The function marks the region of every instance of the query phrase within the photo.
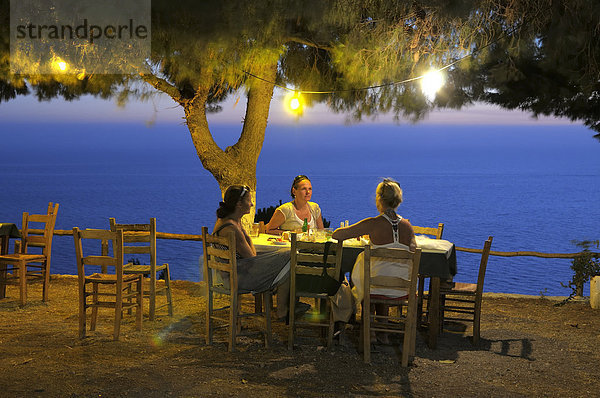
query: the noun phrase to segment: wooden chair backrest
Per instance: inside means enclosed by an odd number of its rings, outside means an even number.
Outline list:
[[[291,269],[294,270],[292,277],[294,283],[296,274],[315,275],[321,275],[323,270],[323,263],[325,247],[325,243],[317,242],[311,242],[297,241],[297,233],[291,233]],[[327,257],[327,273],[333,278],[339,280],[340,276],[343,244],[341,240],[336,243],[331,245]]]
[[[231,291],[237,291],[238,282],[237,277],[237,269],[236,246],[235,235],[233,231],[224,236],[217,236],[209,234],[207,227],[202,227],[203,249],[204,263],[203,276],[205,281],[210,288],[214,285],[213,276],[213,270],[226,272],[230,274],[229,282]]]
[[[478,275],[476,295],[481,295],[483,292],[483,288],[488,259],[490,254],[493,237],[489,236],[487,240],[485,241],[480,262],[479,270]]]
[[[43,255],[48,256],[51,252],[52,241],[59,204],[50,202],[48,206],[48,210],[47,214],[30,214],[26,212],[23,213],[20,250],[22,254],[27,254],[29,247],[41,247]],[[35,228],[36,229],[43,229],[43,235],[31,234],[29,230],[34,228],[30,225],[33,224],[43,224],[43,228]]]
[[[148,254],[150,257],[150,265],[156,265],[156,218],[150,218],[150,222],[147,224],[122,224],[116,223],[115,218],[109,218],[110,230],[113,231],[122,230],[123,232],[124,243],[123,250],[124,254]],[[127,243],[135,243],[135,245],[127,245]]]
[[[421,249],[417,248],[414,252],[398,248],[379,248],[373,249],[366,245],[364,253],[364,274],[365,298],[373,288],[382,288],[403,291],[408,291],[409,297],[416,297],[416,291],[421,253]],[[400,266],[405,266],[407,262],[410,262],[409,267],[408,279],[392,276],[371,276],[370,271],[371,263],[374,258],[387,262],[395,262],[400,264]],[[399,292],[398,296],[404,296]]]
[[[82,281],[86,274],[86,266],[100,267],[103,271],[109,267],[114,267],[117,278],[117,283],[122,283],[123,275],[123,230],[112,231],[93,229],[80,230],[76,227],[73,227],[73,234],[76,252],[78,276]],[[94,254],[86,255],[89,247],[99,248],[101,245],[93,244],[85,244],[85,254],[84,251],[84,240],[107,241],[112,243],[112,256],[107,254]]]
[[[435,237],[435,239],[442,239],[443,231],[444,227],[444,223],[438,223],[438,227],[437,228],[433,227],[422,227],[413,225],[413,230],[415,234],[419,234],[430,235]]]

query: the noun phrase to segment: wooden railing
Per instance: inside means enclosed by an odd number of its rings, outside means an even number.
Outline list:
[[[506,257],[529,256],[543,258],[554,258],[573,259],[582,255],[587,252],[567,253],[546,253],[531,251],[516,251],[512,252],[490,251],[490,255],[495,256]],[[157,239],[164,239],[188,241],[202,241],[202,235],[190,234],[179,234],[173,233],[157,232]],[[466,248],[456,246],[456,250],[471,253],[482,253],[482,249]],[[54,235],[59,236],[72,236],[72,230],[54,230]],[[30,233],[35,234],[43,234],[43,230],[39,229],[30,229]],[[583,286],[578,286],[578,295],[583,295]],[[143,232],[126,232],[129,234],[143,234]],[[600,255],[600,253],[591,253],[593,254]]]
[[[188,234],[179,234],[171,233],[157,232],[157,238],[160,239],[186,240],[197,241],[202,241],[202,235]],[[54,236],[72,236],[72,230],[54,230]],[[43,230],[39,229],[30,229],[29,232],[33,234],[43,234]],[[126,234],[136,235],[137,234],[144,234],[144,232],[126,232]]]

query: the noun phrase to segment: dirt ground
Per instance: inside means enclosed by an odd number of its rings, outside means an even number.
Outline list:
[[[9,298],[0,301],[0,395],[4,397],[154,397],[257,396],[262,397],[383,396],[436,397],[462,396],[511,397],[527,396],[572,397],[600,396],[598,365],[600,361],[600,311],[592,310],[587,302],[574,302],[556,308],[553,301],[541,298],[486,295],[484,299],[481,344],[477,348],[470,343],[471,329],[453,325],[439,338],[437,350],[430,350],[422,333],[417,336],[416,357],[409,368],[399,366],[399,347],[395,345],[376,345],[371,365],[364,364],[357,350],[358,326],[347,330],[346,338],[329,352],[318,338],[302,338],[294,351],[287,351],[285,323],[274,322],[274,345],[266,350],[260,338],[241,337],[237,352],[228,353],[224,342],[206,346],[204,336],[204,300],[200,284],[174,280],[175,317],[161,316],[152,323],[145,317],[142,332],[135,331],[134,316],[127,316],[123,322],[120,341],[112,341],[112,322],[110,310],[100,311],[98,328],[82,341],[77,338],[78,319],[76,278],[71,276],[52,276],[49,303],[42,303],[40,285],[30,286],[28,303],[22,310],[17,304],[18,292],[15,287],[8,287]]]

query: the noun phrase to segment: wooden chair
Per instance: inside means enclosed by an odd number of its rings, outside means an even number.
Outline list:
[[[443,232],[444,228],[444,223],[438,223],[438,227],[422,227],[413,225],[413,230],[415,234],[427,235],[432,236],[436,239],[442,239]]]
[[[73,227],[73,234],[76,252],[78,277],[79,297],[79,338],[86,338],[86,328],[87,308],[92,308],[90,327],[91,332],[95,330],[97,320],[98,308],[114,308],[114,328],[113,337],[115,341],[119,339],[121,319],[123,311],[132,308],[136,308],[136,324],[137,330],[142,330],[142,276],[138,274],[125,275],[123,271],[123,230],[114,231],[91,229],[80,231],[77,227]],[[112,243],[112,255],[84,255],[84,240],[90,240],[85,243],[86,254],[91,251],[87,248],[92,246],[91,242],[106,240]],[[114,267],[115,273],[95,273],[85,276],[90,266],[105,267],[103,268]],[[92,300],[87,299],[91,296]]]
[[[444,228],[444,223],[438,223],[438,227],[424,227],[412,225],[415,234],[426,235],[430,236],[436,239],[442,239],[443,232]],[[418,302],[417,306],[418,310],[417,315],[417,326],[420,327],[422,319],[423,313],[424,288],[425,282],[425,276],[419,275],[418,278]]]
[[[440,289],[441,299],[441,315],[442,325],[444,320],[453,320],[473,323],[473,344],[478,345],[480,337],[480,328],[481,306],[485,274],[493,238],[491,235],[485,242],[480,261],[477,283],[468,283],[454,282],[451,287],[443,287]],[[452,316],[446,316],[447,313],[456,314]]]
[[[366,245],[364,253],[364,292],[362,318],[361,343],[363,349],[365,362],[370,364],[370,331],[378,331],[404,334],[401,363],[404,367],[408,366],[409,356],[415,354],[417,314],[417,280],[421,254],[421,249],[416,249],[414,253],[404,249],[384,248],[372,249]],[[373,258],[388,262],[398,262],[400,266],[408,267],[408,279],[389,276],[371,276],[371,262]],[[370,304],[384,304],[388,306],[398,306],[397,316],[371,314]],[[373,288],[383,288],[393,290],[398,290],[398,296],[393,298],[384,296],[374,295],[370,293]],[[404,304],[407,308],[407,313],[404,318],[401,308]]]
[[[289,328],[288,348],[292,351],[297,327],[314,327],[327,328],[327,345],[329,349],[332,345],[334,330],[334,319],[329,295],[325,292],[308,291],[297,286],[298,275],[309,275],[317,277],[321,276],[323,271],[326,243],[320,243],[297,241],[297,234],[291,233],[291,242],[290,281]],[[326,272],[333,279],[340,280],[343,241],[339,240],[336,244],[331,244],[326,257]],[[295,307],[300,296],[314,298],[316,302],[322,302],[327,303],[321,308],[316,309],[317,313],[311,312],[296,320]]]
[[[16,285],[20,287],[20,305],[25,306],[27,298],[27,283],[41,280],[43,284],[42,301],[48,301],[52,241],[59,204],[50,202],[48,208],[47,214],[35,214],[23,213],[20,245],[14,254],[6,254],[0,256],[0,289],[5,289],[6,285]],[[32,224],[42,226],[43,233],[40,235],[31,233]],[[34,247],[41,248],[41,253],[35,254],[29,250]]]
[[[204,257],[203,266],[203,275],[206,287],[206,344],[212,345],[214,330],[220,328],[229,328],[229,334],[227,342],[229,352],[234,351],[237,338],[241,334],[241,319],[255,317],[262,318],[264,322],[263,329],[265,340],[265,347],[269,347],[271,343],[271,306],[272,290],[256,294],[261,295],[264,303],[264,311],[256,311],[252,313],[243,313],[241,307],[241,295],[253,293],[238,289],[237,265],[235,236],[233,232],[224,237],[209,235],[207,227],[202,227],[202,233]],[[215,309],[215,293],[229,296],[229,304]],[[216,272],[225,272],[229,274],[229,287],[217,281]],[[229,311],[228,317],[219,316],[223,313]]]
[[[124,274],[140,274],[149,279],[149,289],[144,289],[144,297],[149,298],[149,319],[154,322],[156,310],[164,307],[168,307],[168,315],[173,317],[172,293],[170,283],[170,272],[169,263],[157,264],[156,247],[156,218],[150,218],[149,224],[117,224],[114,217],[109,219],[111,231],[124,230],[124,245],[123,250],[125,255],[130,254],[142,254],[149,255],[149,264],[134,264],[129,262],[123,266],[123,270]],[[157,289],[157,272],[164,272],[164,286]],[[157,295],[164,295],[166,299],[165,303],[157,308],[156,301]]]

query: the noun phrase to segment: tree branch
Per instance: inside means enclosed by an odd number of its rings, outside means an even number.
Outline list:
[[[328,51],[332,51],[333,47],[326,45],[317,43],[304,39],[297,37],[289,37],[284,41],[287,42],[293,42],[297,43],[311,47]]]
[[[152,74],[148,74],[141,72],[140,73],[141,78],[156,89],[168,95],[175,101],[181,105],[184,105],[184,99],[181,94],[178,88],[167,81]]]

